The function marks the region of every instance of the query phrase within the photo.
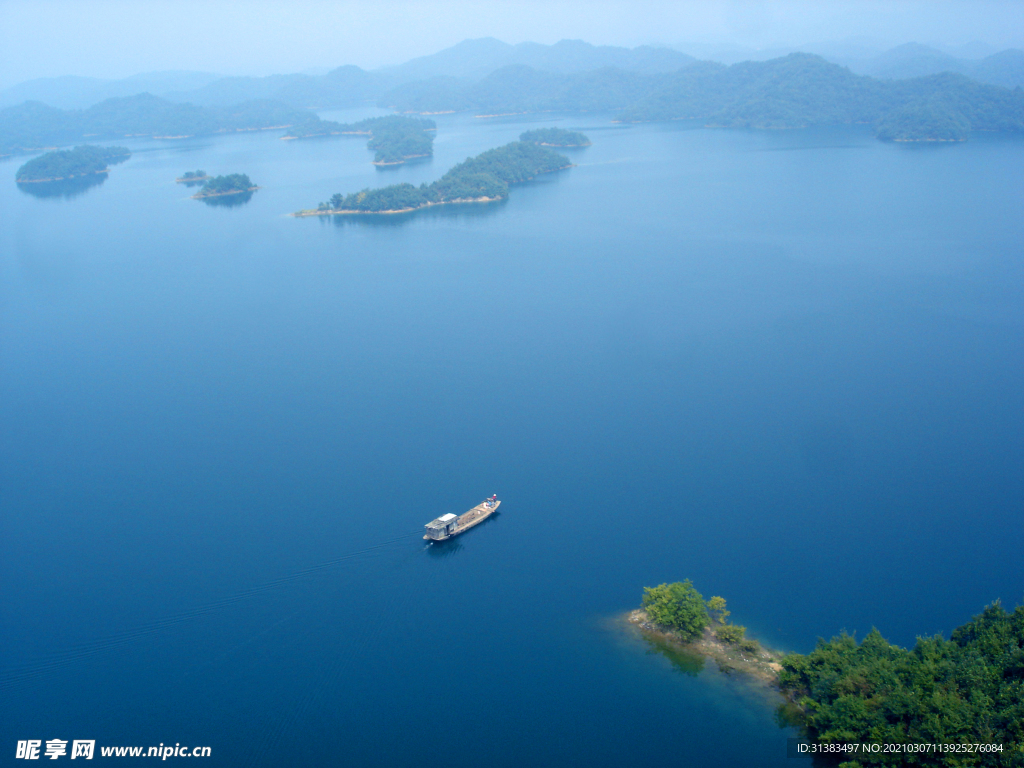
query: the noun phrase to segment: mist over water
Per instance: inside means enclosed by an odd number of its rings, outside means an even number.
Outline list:
[[[767,645],[807,652],[817,637],[878,627],[893,643],[954,628],[991,600],[1020,601],[1020,504],[1024,483],[1022,367],[1024,150],[1019,141],[983,136],[953,147],[878,143],[867,128],[761,132],[669,125],[615,126],[605,116],[486,119],[440,115],[433,161],[379,171],[361,138],[281,142],[274,131],[171,142],[139,141],[101,185],[47,198],[24,193],[12,181],[17,161],[0,161],[0,286],[0,541],[0,691],[3,743],[26,738],[96,738],[98,744],[210,744],[216,765],[318,764],[491,765],[785,765],[785,737],[770,703],[710,666],[698,671],[643,644],[613,620],[639,602],[642,587],[689,577],[705,595],[725,595],[736,620]],[[431,182],[457,162],[547,124],[586,132],[594,146],[569,152],[577,167],[517,187],[502,205],[440,207],[411,216],[296,219],[284,215],[339,193],[400,181]],[[189,168],[248,175],[261,188],[239,207],[207,207],[173,179]],[[503,500],[499,516],[443,547],[424,547],[422,525],[443,512],[461,513],[494,492]],[[354,120],[372,112],[324,113],[326,119]]]

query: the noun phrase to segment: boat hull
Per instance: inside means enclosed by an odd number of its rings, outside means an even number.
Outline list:
[[[450,534],[441,538],[433,538],[428,535],[423,536],[424,540],[435,542],[439,542],[446,541],[478,525],[495,513],[500,506],[501,500],[496,500],[491,507],[487,501],[483,502],[457,518],[455,527]]]

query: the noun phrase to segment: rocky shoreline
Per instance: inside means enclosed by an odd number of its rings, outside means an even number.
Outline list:
[[[635,627],[646,637],[669,643],[682,651],[708,658],[716,662],[720,670],[726,673],[738,672],[773,690],[779,690],[779,674],[782,670],[781,661],[784,656],[782,652],[761,646],[755,651],[744,650],[739,644],[725,642],[719,639],[712,628],[706,628],[700,637],[691,641],[683,640],[679,633],[654,624],[644,609],[635,609],[625,616],[626,621]]]

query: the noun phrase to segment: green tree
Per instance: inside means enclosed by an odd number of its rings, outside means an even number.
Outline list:
[[[726,609],[726,600],[719,596],[713,596],[707,603],[708,610],[711,612],[713,619],[722,624],[727,623],[727,617],[732,613]]]
[[[689,578],[686,581],[645,588],[642,604],[651,620],[658,625],[679,631],[686,640],[698,637],[711,622],[702,596],[693,586]]]

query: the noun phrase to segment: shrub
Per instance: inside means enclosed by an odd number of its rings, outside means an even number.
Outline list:
[[[715,634],[721,641],[732,644],[737,643],[744,639],[745,631],[745,627],[738,625],[725,625],[715,629]]]
[[[738,644],[738,647],[743,651],[747,653],[754,654],[760,650],[760,645],[758,641],[750,638],[741,640]]]

